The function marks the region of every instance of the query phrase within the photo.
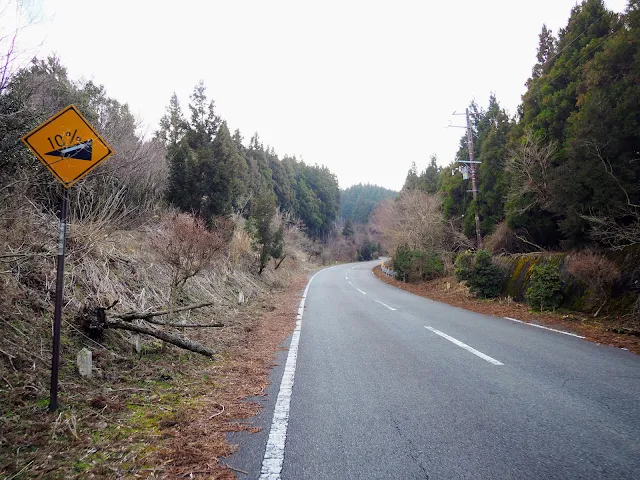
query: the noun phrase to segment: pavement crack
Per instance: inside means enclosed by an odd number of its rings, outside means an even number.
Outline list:
[[[418,451],[416,447],[411,439],[405,435],[397,420],[393,414],[393,412],[389,411],[389,418],[393,426],[397,431],[402,440],[406,443],[407,447],[405,451],[411,460],[412,459],[420,469],[422,473],[423,480],[429,480],[429,475],[425,466],[419,458]]]

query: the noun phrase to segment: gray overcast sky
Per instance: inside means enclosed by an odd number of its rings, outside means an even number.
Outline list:
[[[443,166],[453,160],[463,129],[444,129],[450,120],[459,125],[464,118],[450,116],[454,110],[462,111],[474,97],[484,107],[491,91],[509,112],[515,111],[534,63],[539,32],[544,22],[555,32],[566,24],[574,0],[460,0],[453,2],[413,1],[246,1],[242,0],[210,1],[183,0],[176,2],[129,0],[35,0],[44,11],[44,21],[25,35],[24,42],[44,39],[39,55],[56,52],[73,78],[88,78],[105,85],[110,96],[126,103],[154,131],[173,91],[177,93],[186,112],[189,94],[198,80],[203,79],[223,118],[227,120],[231,129],[240,128],[247,142],[256,130],[265,144],[272,145],[281,157],[286,153],[302,158],[308,163],[326,164],[338,177],[341,188],[363,181],[399,190],[413,160],[422,170],[434,152]],[[626,7],[626,0],[606,0],[607,7],[621,13]]]

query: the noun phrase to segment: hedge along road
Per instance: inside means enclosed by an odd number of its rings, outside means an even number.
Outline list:
[[[290,350],[282,384],[284,401],[279,397],[260,478],[267,479],[493,479],[626,479],[637,478],[640,471],[640,418],[637,414],[640,395],[640,357],[628,352],[505,319],[478,314],[416,296],[379,281],[370,271],[379,261],[334,267],[317,273],[306,294],[295,353]]]

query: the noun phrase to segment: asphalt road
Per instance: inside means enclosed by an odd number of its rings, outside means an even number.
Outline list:
[[[629,352],[500,318],[482,315],[412,295],[379,281],[370,271],[376,262],[336,266],[317,274],[308,291],[302,321],[281,476],[283,480],[366,479],[640,479],[640,357]]]

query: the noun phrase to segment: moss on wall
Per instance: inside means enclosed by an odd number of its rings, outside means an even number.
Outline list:
[[[585,312],[592,312],[600,307],[599,301],[586,285],[576,279],[566,271],[568,253],[537,253],[533,254],[519,254],[499,256],[494,259],[505,271],[505,279],[502,290],[503,295],[507,295],[518,301],[524,301],[526,292],[529,286],[533,267],[539,264],[554,264],[558,266],[563,284],[563,299],[562,308]],[[605,311],[611,314],[628,312],[638,297],[640,290],[640,246],[615,252],[606,252],[605,256],[616,263],[620,267],[621,273],[619,280],[615,282],[611,298],[607,302]]]

